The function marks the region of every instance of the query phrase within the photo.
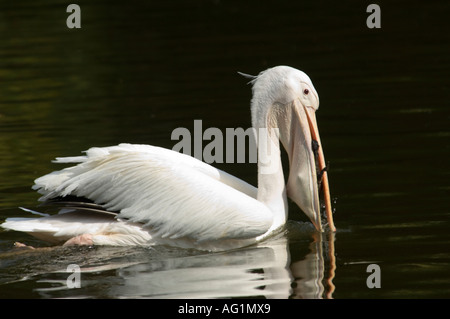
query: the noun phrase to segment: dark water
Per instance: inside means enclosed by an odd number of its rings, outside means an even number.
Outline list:
[[[326,1],[127,1],[77,1],[81,8],[81,29],[67,29],[66,3],[49,1],[0,2],[0,220],[13,216],[28,216],[17,207],[35,208],[38,196],[30,188],[35,178],[58,168],[49,161],[57,156],[77,155],[91,146],[113,145],[123,142],[151,144],[170,148],[176,143],[169,138],[172,130],[178,127],[193,128],[194,119],[202,119],[204,128],[249,127],[250,88],[236,71],[255,74],[269,67],[282,64],[298,68],[310,75],[320,96],[321,105],[317,116],[326,158],[330,163],[329,173],[332,196],[336,201],[335,223],[338,229],[335,235],[312,233],[302,213],[292,205],[287,231],[258,246],[217,253],[161,247],[152,249],[103,247],[47,248],[37,251],[11,250],[15,240],[42,248],[47,245],[22,233],[0,231],[0,298],[104,297],[238,297],[247,296],[277,298],[450,298],[450,228],[449,193],[450,118],[449,91],[450,49],[448,19],[450,5],[445,1],[379,3],[381,8],[381,29],[369,29],[366,25],[368,1]],[[256,184],[256,167],[252,164],[222,164],[217,166],[251,183]],[[81,288],[69,289],[66,284],[70,263],[81,266]],[[380,265],[382,287],[369,289],[366,283],[370,263]]]

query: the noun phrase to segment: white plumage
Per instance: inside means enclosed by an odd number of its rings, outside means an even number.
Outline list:
[[[38,218],[11,218],[1,225],[5,228],[27,232],[39,238],[55,243],[63,242],[84,244],[137,245],[168,244],[214,250],[253,243],[266,237],[285,224],[287,216],[286,193],[303,209],[318,229],[322,230],[319,208],[316,169],[313,152],[310,147],[314,134],[308,131],[315,129],[304,120],[318,109],[318,98],[310,79],[302,72],[288,67],[280,66],[261,73],[254,81],[252,107],[253,127],[269,129],[275,127],[280,129],[280,140],[287,150],[291,162],[288,186],[284,180],[278,151],[274,151],[276,171],[267,174],[263,172],[259,157],[258,188],[198,160],[193,157],[158,147],[143,145],[122,144],[115,146],[89,149],[84,156],[57,158],[55,163],[77,164],[36,179],[33,188],[43,195],[40,200],[45,201],[60,197],[73,196],[89,199],[106,210],[67,208],[56,215]],[[292,162],[304,159],[302,165]]]
[[[222,181],[220,171],[192,157],[158,147],[143,145],[121,144],[117,146],[102,148],[93,148],[87,151],[87,155],[83,157],[57,159],[57,162],[81,162],[76,166],[67,168],[42,177],[36,180],[34,188],[44,195],[40,200],[45,200],[59,196],[74,195],[80,197],[93,198],[107,210],[121,212],[117,217],[144,224],[152,229],[152,235],[156,237],[171,238],[190,237],[200,241],[229,238],[249,238],[257,236],[269,228],[272,222],[272,216],[265,206],[255,207],[253,198],[229,186]],[[219,219],[224,216],[233,219],[233,223],[221,223]],[[237,198],[236,202],[228,203],[226,198]],[[215,187],[209,187],[213,182]]]

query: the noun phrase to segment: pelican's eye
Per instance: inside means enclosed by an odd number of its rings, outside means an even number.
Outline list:
[[[309,91],[308,89],[304,89],[303,93],[306,95],[308,95]]]

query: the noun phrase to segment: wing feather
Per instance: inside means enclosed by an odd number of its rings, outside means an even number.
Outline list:
[[[41,201],[57,197],[71,195],[88,198],[108,210],[120,212],[117,217],[144,224],[150,231],[153,237],[157,237],[175,239],[185,237],[201,241],[224,239],[240,239],[253,238],[266,232],[272,224],[272,215],[267,207],[255,199],[256,188],[230,175],[192,157],[162,148],[145,145],[121,144],[117,146],[89,149],[84,156],[56,159],[56,163],[79,163],[77,165],[54,172],[37,179],[33,188],[43,194]]]

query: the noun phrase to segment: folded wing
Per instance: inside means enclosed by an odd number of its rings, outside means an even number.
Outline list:
[[[266,232],[272,224],[272,214],[266,206],[256,200],[256,188],[230,175],[192,157],[162,148],[145,145],[121,144],[117,146],[89,149],[85,156],[58,158],[56,163],[78,163],[77,165],[54,172],[37,179],[33,188],[43,194],[41,200],[70,195],[88,198],[108,210],[118,212],[118,218],[140,223],[147,227],[152,236],[171,239],[190,238],[199,241],[253,238]]]

